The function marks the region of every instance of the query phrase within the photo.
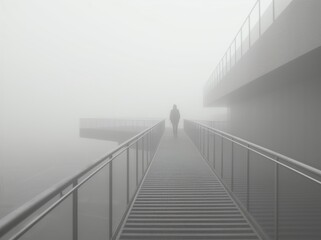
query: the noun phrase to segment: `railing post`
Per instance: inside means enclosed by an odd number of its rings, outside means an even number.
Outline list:
[[[230,56],[230,70],[231,72],[232,64],[232,55],[231,51],[232,53],[231,44],[229,48]]]
[[[237,38],[237,34],[234,40],[235,52],[235,63],[234,63],[236,66],[237,58],[237,49],[236,44],[237,46],[236,42]]]
[[[215,139],[216,137],[214,132],[213,134],[213,147],[214,145],[213,150],[213,167],[215,170],[216,166],[216,158],[215,160],[216,156],[215,158],[216,152],[216,148]]]
[[[203,155],[202,150],[202,145],[203,147],[202,142],[202,128],[203,127],[199,126],[200,130],[200,144],[199,148],[201,155]]]
[[[218,67],[218,74],[219,78],[218,79],[218,84],[220,82],[221,76],[221,62],[219,62]]]
[[[243,33],[242,32],[243,26],[242,26],[240,31],[241,45],[240,44],[241,50],[241,58],[243,55]]]
[[[72,196],[73,207],[72,211],[73,217],[73,223],[72,221],[73,227],[73,240],[78,240],[78,189],[75,189]],[[73,183],[73,187],[75,187],[77,185],[78,181],[77,180]]]
[[[259,26],[259,38],[261,35],[261,0],[258,0],[258,6],[259,10],[258,8],[259,14],[258,24]]]
[[[129,191],[129,182],[130,184],[129,175],[129,166],[130,168],[129,163],[129,146],[127,146],[126,154],[127,156],[127,206],[129,203],[129,194],[130,196]]]
[[[276,21],[275,20],[275,0],[272,0],[272,7],[273,17],[272,22]]]
[[[202,130],[201,126],[199,126],[200,130],[200,145],[199,150],[200,148],[200,152],[202,155]]]
[[[113,165],[112,161],[108,164],[110,165],[109,168],[109,239],[112,239],[113,235],[113,209],[113,195],[112,197],[113,191],[113,171],[112,167]]]
[[[148,143],[149,153],[149,161],[151,162],[152,159],[151,154],[151,134],[150,133],[148,134],[149,138],[148,136],[149,145]]]
[[[141,140],[142,142],[142,180],[143,178],[145,169],[144,156],[145,152],[144,151],[144,135]]]
[[[149,158],[148,153],[149,149],[148,142],[148,134],[146,134],[146,168],[148,168],[149,162]]]
[[[202,150],[203,144],[203,134],[202,136],[203,130],[201,126],[200,127],[200,152],[202,156],[203,154]]]
[[[250,19],[251,13],[248,18],[248,23],[249,33],[248,31],[249,37],[249,50],[251,46],[251,30]]]
[[[206,155],[205,150],[206,150],[205,147],[206,138],[205,133],[206,135],[205,128],[202,129],[203,135],[202,133],[203,139],[202,147],[203,151],[203,156],[206,160],[205,153]]]
[[[222,135],[221,140],[221,177],[223,181],[223,169],[224,171],[223,164],[224,156],[223,155],[224,147],[223,143],[224,145],[224,139]]]
[[[149,165],[149,136],[147,132],[146,137],[146,155],[147,169]]]
[[[249,187],[250,181],[250,172],[249,174],[250,168],[249,166],[250,162],[250,154],[249,145],[247,145],[248,149],[247,147],[247,180],[246,178],[247,184],[246,182],[247,188],[247,211],[250,212],[249,210],[250,206],[250,185]]]
[[[279,206],[278,202],[279,196],[279,165],[278,163],[279,159],[280,158],[276,157],[275,170],[275,239],[278,240],[279,230],[279,226],[278,228],[279,222]]]
[[[153,130],[151,130],[150,133],[150,149],[151,159],[153,159],[154,155],[154,150],[153,135]]]
[[[205,145],[206,143],[206,138],[205,133],[206,135],[205,128],[202,128],[202,146],[203,152],[202,153],[204,158],[206,159],[205,155],[206,153]]]
[[[234,142],[232,142],[231,151],[231,190],[233,193],[234,189]]]
[[[136,150],[136,187],[138,187],[139,180],[137,179],[139,179],[138,176],[138,139],[135,144]]]
[[[220,70],[221,77],[219,78],[223,79],[223,63],[221,58],[220,63],[221,64],[220,67],[221,65]]]
[[[210,160],[209,157],[209,141],[210,137],[209,136],[210,134],[208,128],[207,130],[207,160],[209,161]]]
[[[224,75],[228,74],[227,73],[227,60],[226,51],[223,58],[223,60],[225,63],[225,68]]]
[[[199,140],[198,143],[199,141],[199,145],[198,148],[200,152],[201,150],[201,128],[199,124],[198,127],[198,136]]]

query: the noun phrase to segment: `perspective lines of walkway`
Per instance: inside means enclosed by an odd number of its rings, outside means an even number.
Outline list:
[[[224,188],[195,148],[183,131],[179,132],[179,136],[176,140],[171,136],[171,132],[167,130],[164,135],[155,158],[138,194],[120,235],[120,239],[235,239],[260,239],[258,237]]]

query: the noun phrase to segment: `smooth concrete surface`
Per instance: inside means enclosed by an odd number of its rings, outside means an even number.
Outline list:
[[[321,46],[321,29],[320,25],[321,19],[321,1],[317,0],[293,0],[275,21],[250,48],[216,87],[207,93],[204,98],[204,102],[206,106],[212,106],[216,104],[215,102],[228,94],[268,73],[313,50]]]
[[[183,131],[179,131],[179,136],[177,139],[173,137],[170,129],[167,129],[160,144],[158,151],[149,170],[131,210],[120,235],[120,239],[260,239],[240,211],[229,195],[190,140]]]
[[[321,118],[320,104],[321,100],[321,69],[320,65],[321,59],[321,30],[320,26],[321,18],[321,0],[294,0],[265,32],[262,36],[242,58],[231,71],[214,90],[209,92],[205,97],[205,105],[213,107],[222,107],[226,109],[226,115],[223,121],[217,123],[215,127],[232,134],[317,168],[321,169],[321,149],[321,130],[320,126]]]
[[[216,124],[216,127],[237,136],[310,165],[321,169],[321,152],[320,148],[321,144],[321,126],[320,128],[321,116],[320,106],[321,100],[321,70],[320,66],[321,58],[321,48],[319,48],[283,66],[230,94],[217,102],[218,105],[227,107],[227,112],[226,121]]]

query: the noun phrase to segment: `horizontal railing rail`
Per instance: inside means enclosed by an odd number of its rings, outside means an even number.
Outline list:
[[[312,173],[317,176],[321,178],[321,170],[298,161],[294,159],[281,154],[246,140],[238,137],[219,130],[214,128],[198,122],[197,124],[198,124],[202,127],[212,132],[214,132],[218,135],[239,145],[252,151],[254,151],[272,161],[278,163],[276,164],[281,164],[290,169],[294,169],[292,167],[288,166],[286,166],[280,162],[272,158],[257,151],[257,150],[261,150],[263,152],[273,155],[273,156],[278,158],[278,160],[283,160],[308,172]],[[321,182],[316,179],[313,180],[320,184],[321,184]],[[302,175],[306,176],[306,174],[302,173],[301,172]]]
[[[211,74],[205,85],[204,89],[205,93],[209,91],[220,83],[223,78],[251,47],[261,36],[266,29],[273,24],[278,15],[294,0],[257,0],[253,6],[249,13],[243,22],[237,33],[230,44],[228,48]]]
[[[302,239],[301,236],[308,240],[321,238],[321,231],[319,227],[321,223],[321,208],[319,203],[321,202],[321,171],[318,169],[286,156],[233,135],[219,130],[200,122],[184,120],[184,129],[200,152],[203,157],[233,196],[258,229],[266,239]]]
[[[134,156],[136,163],[135,169],[136,173],[136,191],[139,185],[138,163],[141,159],[141,176],[140,180],[142,180],[153,157],[154,156],[162,134],[163,134],[165,126],[165,119],[159,122],[126,141],[104,156],[78,173],[70,177],[63,180],[35,197],[6,216],[0,219],[0,239],[10,232],[9,240],[18,239],[54,209],[69,196],[72,195],[73,201],[73,240],[78,239],[78,189],[105,167],[109,165],[109,240],[117,233],[113,229],[113,219],[112,214],[113,210],[112,201],[112,190],[113,172],[112,163],[119,156],[126,153],[126,167],[127,171],[126,182],[127,208],[130,204],[129,181],[129,163],[130,157],[129,152],[131,147],[135,151]],[[36,216],[20,227],[17,231],[12,233],[16,227],[34,214],[57,196],[60,198]]]

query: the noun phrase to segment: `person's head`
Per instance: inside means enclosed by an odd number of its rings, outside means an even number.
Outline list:
[[[173,106],[173,109],[177,109],[177,107],[175,103]]]

